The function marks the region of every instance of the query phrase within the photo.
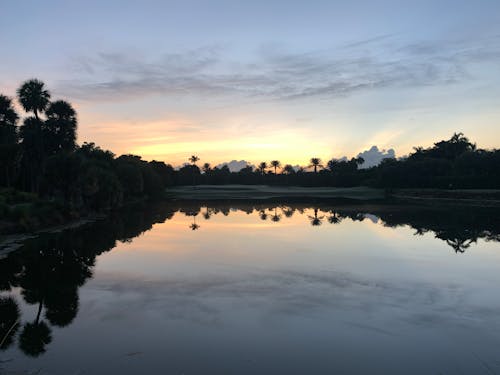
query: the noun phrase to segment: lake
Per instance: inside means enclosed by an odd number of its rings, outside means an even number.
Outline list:
[[[425,374],[500,374],[500,244],[500,220],[494,209],[353,204],[348,202],[191,202],[185,201],[136,207],[88,225],[56,233],[47,233],[26,241],[21,249],[0,258],[0,374]]]

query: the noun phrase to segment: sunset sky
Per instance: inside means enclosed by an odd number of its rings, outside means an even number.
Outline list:
[[[35,77],[46,82],[54,99],[63,98],[73,103],[79,114],[79,142],[91,141],[117,154],[132,153],[178,165],[194,153],[214,164],[235,159],[256,163],[278,158],[282,163],[305,164],[313,155],[327,160],[333,157],[354,156],[376,144],[381,149],[393,148],[398,156],[406,154],[416,145],[430,146],[434,141],[450,137],[454,131],[462,131],[482,148],[500,148],[500,0],[451,1],[339,1],[254,0],[250,1],[64,1],[6,0],[1,3],[0,26],[0,92],[13,97],[20,82]]]

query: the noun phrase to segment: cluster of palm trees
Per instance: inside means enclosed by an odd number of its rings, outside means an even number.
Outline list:
[[[17,91],[17,98],[21,106],[28,115],[18,129],[17,124],[20,116],[16,113],[12,101],[9,97],[0,94],[0,156],[2,181],[8,188],[20,174],[24,180],[24,184],[32,191],[38,191],[40,175],[44,168],[46,158],[55,154],[74,150],[76,146],[76,134],[77,120],[76,113],[71,104],[63,100],[51,101],[51,95],[41,80],[31,79],[21,84]]]
[[[273,160],[268,163],[264,161],[258,164],[258,165],[254,170],[263,175],[268,171],[271,170],[275,175],[278,174],[278,169],[280,169],[282,174],[293,174],[297,172],[304,172],[308,168],[313,168],[315,174],[317,173],[319,168],[324,168],[321,158],[314,157],[310,159],[309,164],[306,168],[302,167],[296,168],[290,164],[285,164],[283,167],[282,164],[279,160]],[[191,155],[188,160],[192,166],[196,166],[196,164],[200,159],[197,155]],[[202,165],[201,170],[205,173],[209,173],[212,169],[211,164],[207,162]]]

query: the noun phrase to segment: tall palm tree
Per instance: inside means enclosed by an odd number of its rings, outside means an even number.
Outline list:
[[[310,163],[309,167],[314,167],[314,173],[317,173],[317,168],[323,168],[323,165],[320,163],[322,162],[320,158],[319,158],[314,157],[310,159]]]
[[[37,79],[30,79],[22,84],[17,91],[18,98],[20,103],[26,112],[33,112],[36,119],[39,120],[39,112],[43,113],[49,104],[50,99],[50,95],[49,91],[45,89],[45,86],[43,82]]]
[[[190,163],[194,166],[196,165],[196,163],[201,159],[198,157],[199,156],[193,155],[188,159]]]
[[[193,155],[187,160],[192,164],[193,184],[193,189],[195,185],[195,181],[196,175],[195,170],[197,169],[196,162],[200,160],[199,156]]]
[[[272,160],[270,163],[270,164],[274,169],[274,173],[276,176],[277,171],[278,170],[276,169],[281,167],[281,165],[280,161],[276,160]]]
[[[257,168],[259,172],[263,175],[264,175],[265,171],[268,167],[266,162],[261,162],[258,166]]]

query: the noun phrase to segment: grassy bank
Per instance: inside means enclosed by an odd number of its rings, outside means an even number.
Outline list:
[[[72,218],[72,214],[59,203],[40,199],[37,195],[19,191],[12,189],[2,189],[0,192],[0,234],[31,232],[44,227],[63,224]]]
[[[225,199],[238,200],[258,200],[277,199],[281,198],[286,199],[298,199],[305,198],[332,199],[336,198],[343,199],[372,200],[385,199],[384,190],[364,187],[342,188],[317,187],[278,186],[256,185],[202,185],[198,186],[184,186],[168,189],[168,197],[176,199],[197,200],[221,200]]]

